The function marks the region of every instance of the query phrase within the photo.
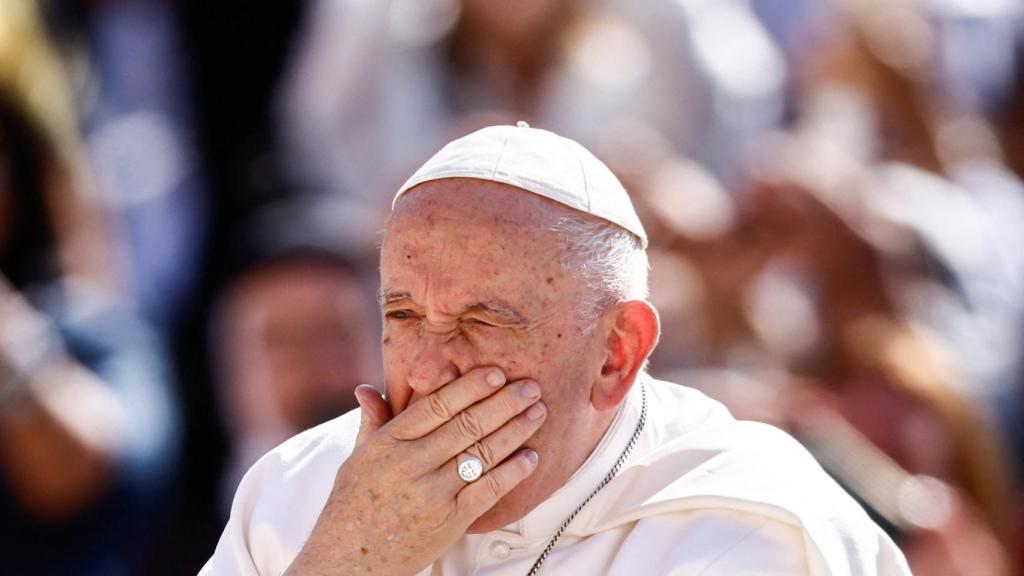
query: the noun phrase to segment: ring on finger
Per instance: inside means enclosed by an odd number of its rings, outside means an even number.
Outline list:
[[[461,479],[468,483],[476,481],[483,474],[483,463],[478,457],[466,454],[462,454],[457,460],[458,464],[457,469],[459,475]]]

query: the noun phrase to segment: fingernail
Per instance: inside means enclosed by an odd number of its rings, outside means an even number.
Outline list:
[[[533,420],[537,420],[544,416],[546,412],[546,408],[542,402],[537,402],[528,408],[526,412],[528,419]]]
[[[524,451],[524,456],[531,465],[536,465],[539,459],[539,455],[536,451],[528,449]]]
[[[496,388],[502,385],[505,381],[505,376],[501,370],[492,370],[486,377],[486,382],[491,386]]]
[[[531,399],[539,397],[541,392],[539,385],[536,382],[530,381],[523,383],[521,390],[522,395],[526,398]]]
[[[367,385],[359,385],[354,391],[354,395],[358,403],[362,406],[364,396],[369,393],[365,388],[372,388]]]

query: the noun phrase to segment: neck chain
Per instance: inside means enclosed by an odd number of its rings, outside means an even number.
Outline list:
[[[569,526],[574,519],[583,509],[617,474],[637,442],[640,434],[645,425],[647,413],[647,406],[646,389],[643,382],[640,383],[642,401],[641,414],[635,430],[624,450],[609,472],[595,489],[566,519],[558,529],[550,541],[537,559],[528,573],[528,576],[535,576],[561,536]]]

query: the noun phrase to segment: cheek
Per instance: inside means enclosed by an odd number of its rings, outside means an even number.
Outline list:
[[[408,371],[409,361],[411,357],[413,339],[407,330],[391,328],[386,321],[382,332],[381,347],[382,363],[384,382],[388,400],[394,413],[398,413],[408,402],[411,392],[405,384],[405,375]]]
[[[557,392],[577,397],[582,389],[590,385],[600,373],[603,357],[601,344],[591,336],[582,335],[578,328],[571,324],[552,329],[540,346],[539,355],[541,359],[538,364],[544,367],[546,376],[558,387]]]
[[[404,323],[397,323],[393,321],[384,320],[383,325],[381,339],[381,347],[386,361],[389,354],[392,355],[399,355],[408,354],[414,349],[417,339],[421,332],[418,326],[409,320]]]
[[[508,375],[510,380],[531,376],[530,349],[528,343],[521,338],[517,338],[506,330],[483,328],[466,330],[466,339],[474,351],[481,364],[494,365],[501,367]]]

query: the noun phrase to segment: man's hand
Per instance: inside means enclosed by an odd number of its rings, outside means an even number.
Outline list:
[[[363,413],[355,450],[338,471],[332,491],[307,542],[287,572],[291,576],[308,575],[375,574],[382,575],[413,574],[431,563],[464,534],[469,525],[536,469],[537,453],[520,447],[540,426],[547,415],[537,383],[526,380],[505,385],[505,375],[497,368],[475,368],[407,408],[393,419],[386,403],[372,387],[362,386],[355,391]],[[467,484],[457,473],[457,457],[462,453],[474,455],[483,462],[484,473],[478,480]]]

